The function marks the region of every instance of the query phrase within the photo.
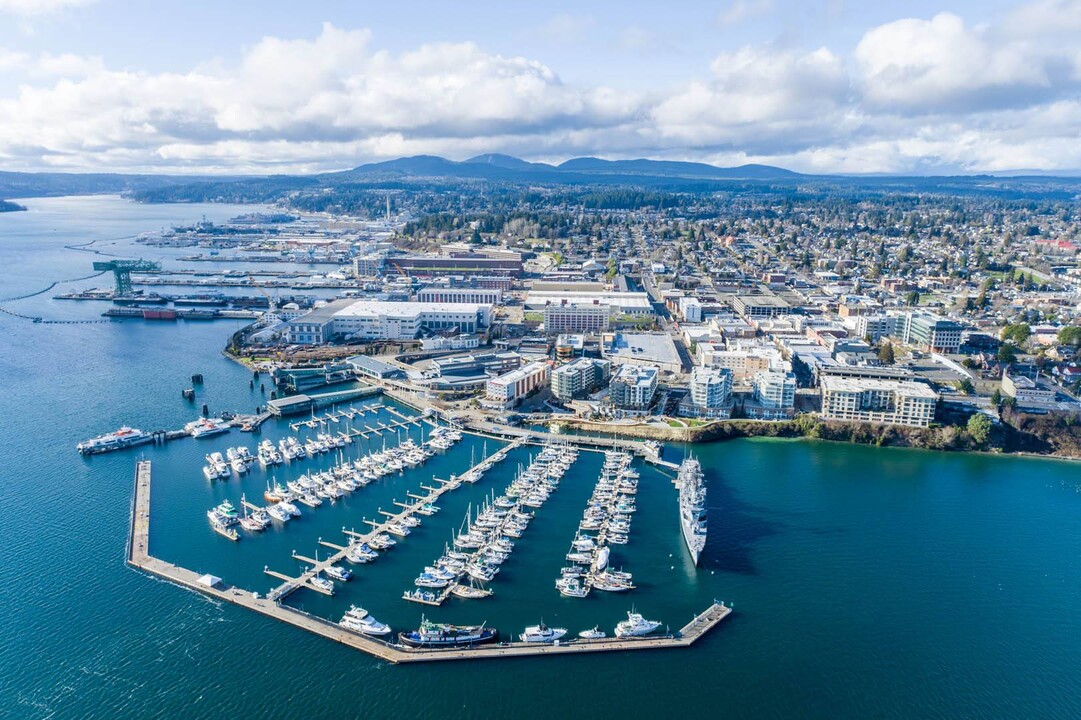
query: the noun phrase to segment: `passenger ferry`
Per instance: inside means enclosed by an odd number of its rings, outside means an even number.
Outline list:
[[[153,440],[152,435],[141,430],[125,426],[116,431],[77,444],[77,450],[80,454],[89,455],[103,453],[149,443]]]

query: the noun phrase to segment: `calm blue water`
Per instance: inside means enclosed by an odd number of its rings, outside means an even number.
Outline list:
[[[196,412],[179,394],[195,371],[207,377],[199,399],[214,409],[252,410],[264,397],[248,387],[249,374],[218,354],[234,323],[37,325],[0,314],[1,456],[7,460],[0,484],[0,614],[0,696],[10,717],[478,717],[644,717],[668,714],[747,718],[1079,717],[1081,562],[1081,466],[1061,462],[779,441],[742,441],[694,448],[709,472],[711,534],[701,569],[689,567],[677,530],[674,492],[667,478],[645,467],[630,544],[618,549],[615,562],[634,572],[640,588],[626,596],[561,599],[552,585],[599,466],[599,457],[585,452],[528,530],[494,584],[495,598],[452,602],[429,615],[464,622],[486,621],[509,634],[541,619],[576,631],[599,623],[609,629],[630,605],[677,628],[714,598],[735,602],[735,615],[690,650],[397,667],[126,569],[123,560],[134,462],[143,451],[154,461],[152,552],[262,593],[275,583],[261,569],[297,570],[291,551],[314,555],[319,537],[338,542],[342,526],[357,526],[421,484],[463,468],[485,448],[471,438],[424,466],[372,485],[337,505],[310,512],[284,528],[232,545],[209,531],[204,511],[222,498],[259,497],[268,476],[258,469],[245,479],[209,485],[200,473],[204,453],[254,439],[240,434],[84,459],[74,453],[74,442],[127,423],[146,429],[180,427]],[[175,222],[231,217],[239,209],[219,206],[138,206],[111,198],[28,200],[33,212],[0,215],[0,298],[88,274],[92,255],[62,246],[94,239],[108,253],[169,259],[171,251],[130,250],[128,237]],[[520,449],[481,482],[443,497],[441,512],[330,599],[301,590],[291,602],[332,619],[356,602],[397,628],[417,624],[421,608],[397,599],[421,568],[437,556],[469,504],[502,487],[529,452]],[[48,300],[50,293],[10,308],[46,317],[96,317],[103,306]],[[281,423],[265,426],[265,438],[294,433]],[[283,481],[315,464],[273,471]]]

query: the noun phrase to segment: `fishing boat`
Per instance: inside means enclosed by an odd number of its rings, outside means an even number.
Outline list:
[[[462,626],[438,623],[434,623],[422,617],[421,626],[416,630],[399,633],[399,639],[401,643],[410,647],[444,647],[467,646],[491,642],[497,639],[498,631],[493,628],[486,628],[483,624],[478,626]]]

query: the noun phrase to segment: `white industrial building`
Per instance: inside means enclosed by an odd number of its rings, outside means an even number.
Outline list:
[[[456,288],[444,287],[428,287],[418,291],[416,298],[418,302],[433,303],[462,303],[485,304],[501,304],[503,296],[502,290],[498,289],[460,287]]]
[[[424,331],[438,332],[451,330],[461,333],[476,333],[490,326],[492,308],[490,304],[397,302],[346,299],[334,301],[290,321],[288,333],[290,342],[300,344],[322,344],[338,337],[350,339],[373,340],[415,339]]]
[[[603,305],[609,308],[612,315],[647,315],[654,311],[647,292],[592,292],[532,291],[527,294],[524,304],[526,310],[542,310],[549,305]]]

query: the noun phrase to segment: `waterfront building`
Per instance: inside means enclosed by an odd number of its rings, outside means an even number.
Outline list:
[[[517,404],[520,400],[548,383],[550,374],[550,368],[547,362],[537,361],[510,372],[488,380],[485,387],[486,395],[486,404],[494,405],[503,409],[507,409]]]
[[[916,427],[927,427],[934,419],[938,396],[931,388],[921,382],[889,380],[845,378],[826,375],[821,380],[821,414],[825,419],[855,422],[866,422]]]
[[[774,370],[760,370],[754,374],[752,401],[744,404],[744,412],[748,417],[760,419],[780,419],[790,417],[794,414],[796,383],[796,378],[793,372]]]
[[[721,368],[696,367],[692,370],[688,395],[679,408],[680,415],[715,419],[724,419],[731,417],[732,401],[732,388],[733,374],[729,369]]]
[[[427,287],[418,291],[416,298],[418,302],[433,303],[462,303],[485,304],[498,304],[502,302],[503,294],[501,290],[495,289],[460,287]]]
[[[931,313],[909,313],[904,316],[903,342],[918,349],[930,352],[945,353],[957,353],[961,343],[962,325],[956,322]]]
[[[597,334],[607,330],[611,313],[608,305],[598,304],[561,304],[546,305],[543,310],[544,324],[544,331],[548,334],[581,333]]]
[[[1019,408],[1040,408],[1056,401],[1056,391],[1042,387],[1033,379],[1023,376],[1011,376],[1007,370],[1003,370],[1001,389],[1003,394],[1015,399]]]
[[[323,344],[337,338],[365,340],[387,340],[416,339],[423,331],[434,332],[453,330],[460,333],[475,333],[490,326],[492,306],[486,304],[393,302],[385,301],[344,299],[328,303],[288,322],[289,342],[301,344]]]
[[[386,261],[386,252],[375,252],[366,255],[358,256],[353,259],[353,273],[355,278],[364,278],[377,277],[383,274],[384,265]]]
[[[657,390],[659,372],[657,368],[637,365],[621,365],[614,372],[610,380],[609,402],[618,416],[629,415],[642,415],[647,413]]]
[[[437,377],[449,375],[465,375],[477,373],[484,373],[498,375],[506,373],[519,368],[522,364],[522,356],[514,352],[503,352],[499,353],[483,353],[440,358],[431,361],[431,373]]]
[[[609,377],[610,369],[610,362],[606,360],[593,358],[579,358],[579,359],[555,369],[551,374],[551,387],[553,395],[560,400],[566,402],[580,396],[594,391],[604,386]]]

